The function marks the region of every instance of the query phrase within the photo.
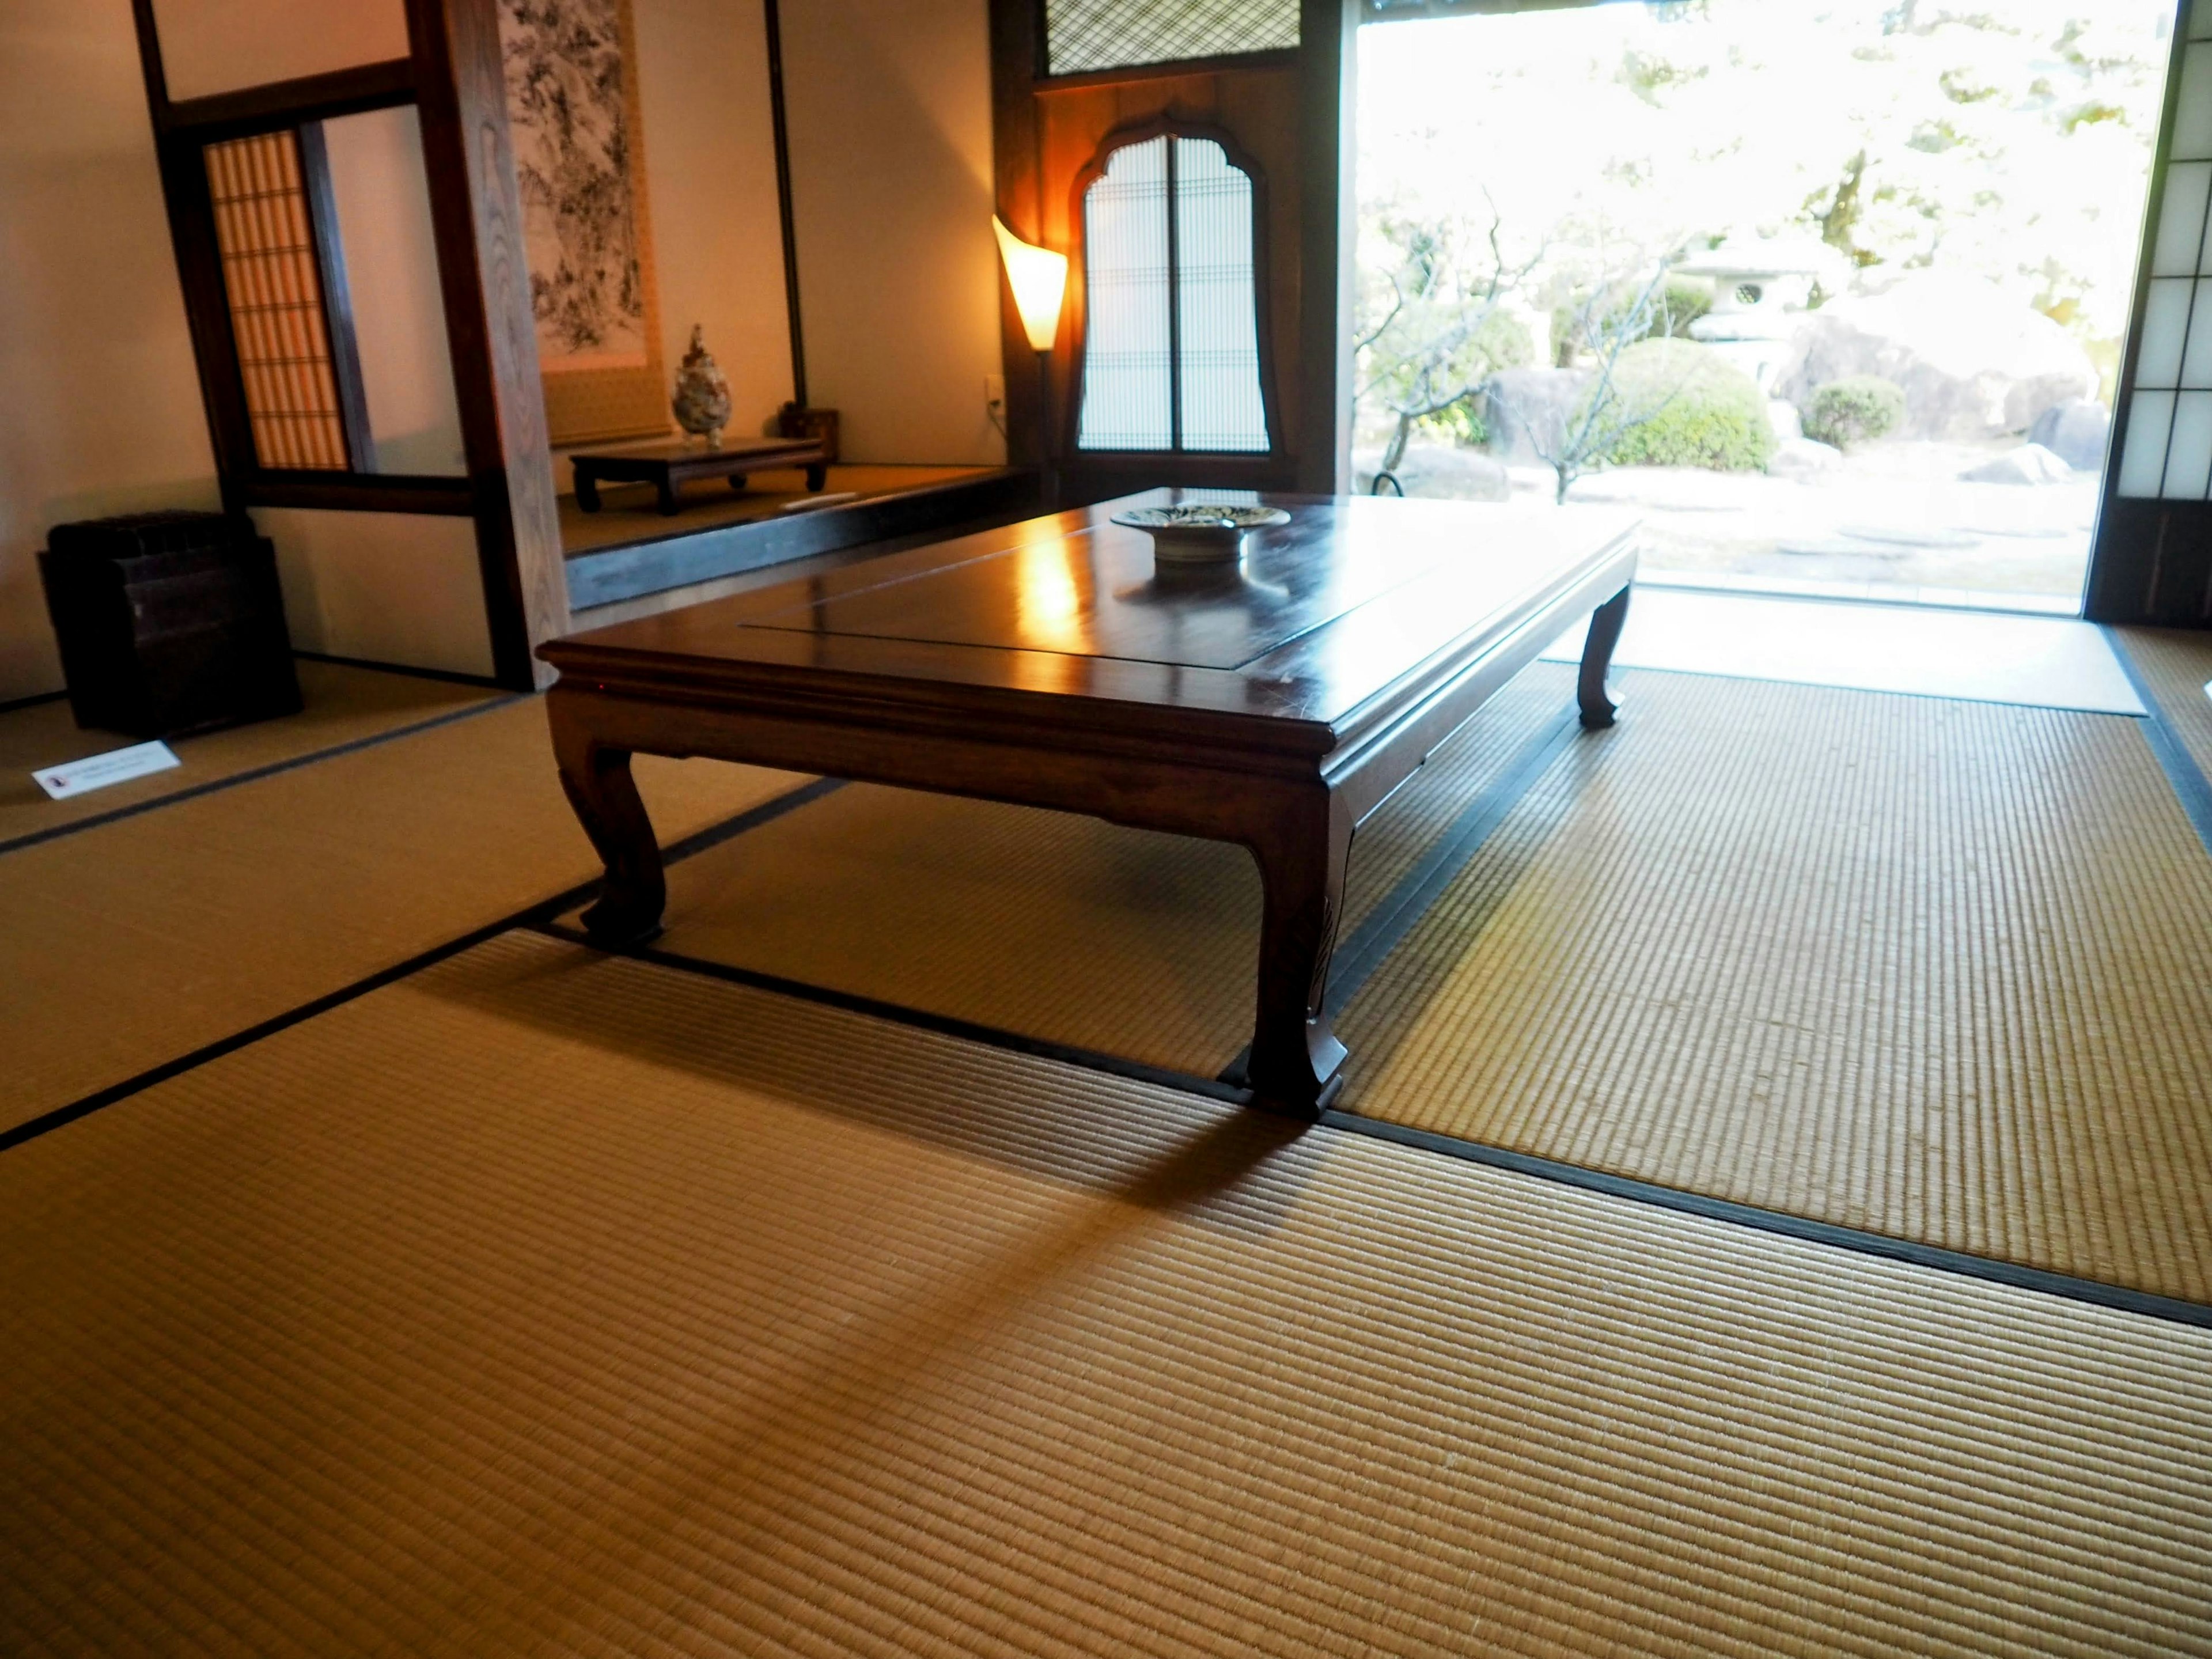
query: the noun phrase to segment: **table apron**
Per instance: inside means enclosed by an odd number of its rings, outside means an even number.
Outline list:
[[[760,710],[683,705],[557,684],[546,696],[552,725],[581,732],[599,749],[683,757],[698,757],[1088,815],[1135,827],[1248,844],[1271,817],[1298,801],[1325,798],[1330,787],[1316,765],[1297,771],[1279,756],[1272,772],[1188,757],[1175,760],[911,731],[897,732]]]
[[[1324,760],[1322,770],[1332,787],[1345,792],[1355,823],[1364,822],[1502,687],[1537,659],[1575,616],[1586,614],[1632,584],[1638,562],[1633,546],[1569,589],[1504,639],[1494,643],[1416,700],[1356,734]]]

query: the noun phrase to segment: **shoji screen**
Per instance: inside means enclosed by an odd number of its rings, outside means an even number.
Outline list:
[[[2117,494],[2129,498],[2203,501],[2212,495],[2212,238],[2207,238],[2208,207],[2212,207],[2212,3],[2193,5],[2182,58],[2162,202],[2150,241],[2150,278],[2140,334],[2126,440],[2116,483]]]

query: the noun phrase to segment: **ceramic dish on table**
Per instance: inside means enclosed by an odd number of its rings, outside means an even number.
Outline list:
[[[1283,509],[1249,505],[1184,503],[1174,506],[1139,508],[1114,516],[1115,525],[1144,531],[1152,537],[1156,563],[1168,565],[1232,563],[1242,556],[1248,538],[1255,531],[1290,522],[1291,514]]]

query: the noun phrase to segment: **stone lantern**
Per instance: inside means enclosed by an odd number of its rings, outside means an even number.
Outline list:
[[[1837,257],[1826,246],[1801,239],[1759,240],[1730,238],[1717,247],[1692,257],[1674,267],[1680,274],[1708,278],[1714,283],[1715,299],[1711,311],[1691,325],[1691,337],[1708,345],[1749,375],[1769,396],[1816,278],[1829,270]]]

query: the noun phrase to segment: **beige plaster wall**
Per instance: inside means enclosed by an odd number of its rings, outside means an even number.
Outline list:
[[[56,522],[159,507],[217,505],[213,465],[167,232],[128,6],[70,0],[8,0],[0,6],[0,701],[58,689],[62,683],[33,560],[48,526]]]
[[[985,379],[1002,374],[995,246],[990,227],[994,175],[986,0],[806,0],[781,7],[798,243],[811,401],[842,410],[848,457],[872,462],[1001,463],[1005,443],[985,412]]]
[[[494,672],[472,520],[465,518],[283,508],[256,508],[252,517],[275,544],[289,633],[295,648],[373,661],[482,675]]]
[[[404,106],[357,113],[322,122],[377,471],[461,477],[467,469],[453,376],[417,113]]]
[[[180,100],[409,56],[404,0],[153,0],[171,98]],[[119,15],[128,31],[128,7],[118,0],[84,9]]]
[[[761,0],[633,0],[649,210],[655,247],[665,362],[672,376],[696,322],[732,386],[734,429],[763,431],[792,391]]]
[[[59,673],[33,559],[52,522],[152,507],[216,506],[214,470],[167,233],[127,6],[70,0],[9,0],[0,6],[0,701],[59,688]],[[988,82],[984,0],[810,0],[784,7],[812,397],[845,410],[849,454],[871,461],[995,463],[1004,450],[983,412],[984,379],[1000,373],[990,182]],[[790,392],[760,0],[635,0],[641,86],[665,328],[672,363],[696,320],[731,377],[741,424],[764,422]],[[298,644],[313,649],[472,672],[488,665],[480,588],[465,521],[378,515],[263,514],[280,546]],[[399,0],[158,0],[175,94],[183,97],[404,53]]]

